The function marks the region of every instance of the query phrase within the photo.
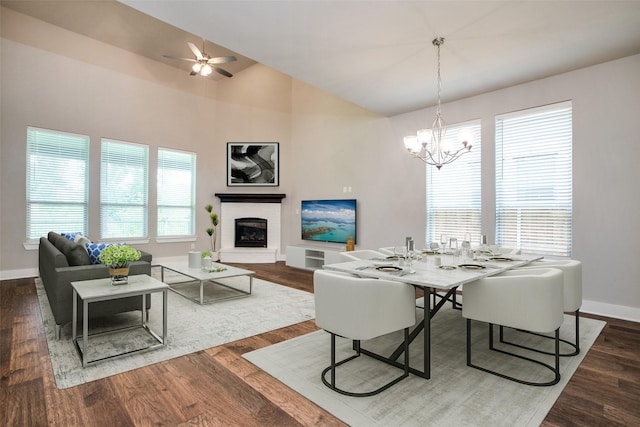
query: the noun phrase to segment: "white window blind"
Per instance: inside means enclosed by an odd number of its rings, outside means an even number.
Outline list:
[[[158,154],[157,189],[157,212],[158,222],[157,226],[158,236],[193,236],[195,228],[195,193],[196,171],[196,154],[165,149],[159,149]]]
[[[439,171],[435,166],[426,165],[426,243],[440,242],[440,236],[445,233],[449,238],[455,237],[462,241],[466,233],[470,233],[473,241],[478,240],[481,233],[481,127],[480,120],[448,126],[445,141],[453,146],[457,144],[459,132],[464,129],[468,131],[473,135],[474,141],[471,151],[463,155],[453,162],[443,166]]]
[[[148,236],[147,218],[148,214],[148,146],[111,140],[101,139],[101,185],[100,189],[101,211],[101,238],[109,239],[134,238],[142,238]]]
[[[89,152],[89,136],[79,135],[43,129],[28,127],[27,132],[26,186],[27,206],[27,219],[26,236],[27,240],[35,240],[51,231],[64,232],[81,232],[86,235],[88,230],[88,196],[89,176],[88,172]]]
[[[496,243],[503,246],[520,247],[523,251],[558,256],[571,256],[572,243],[572,102],[563,103],[502,115],[496,117]]]

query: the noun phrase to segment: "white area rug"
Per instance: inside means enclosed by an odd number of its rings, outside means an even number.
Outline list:
[[[430,381],[413,375],[376,396],[355,398],[335,393],[322,384],[320,377],[321,371],[330,364],[330,335],[324,331],[318,331],[245,354],[245,358],[348,424],[354,426],[534,426],[540,424],[604,326],[605,322],[581,318],[581,355],[561,358],[562,377],[559,384],[549,387],[535,387],[518,384],[466,366],[466,321],[459,310],[451,310],[448,303],[432,320],[432,373]],[[363,355],[359,358],[337,369],[337,386],[351,390],[372,390],[374,386],[400,374],[400,370]],[[492,362],[492,368],[510,369],[513,374],[533,373],[529,380],[538,379],[537,370],[547,379],[553,376],[550,371],[540,369],[528,362],[488,351],[488,326],[473,321],[473,362],[482,366]],[[388,355],[403,338],[397,333],[362,343],[364,348]],[[412,345],[410,364],[418,369],[422,368],[422,333]],[[337,337],[338,360],[351,353],[351,341]],[[573,317],[565,316],[565,322],[561,330],[561,337],[573,339]],[[546,340],[526,334],[519,334],[524,340],[553,349],[553,340]],[[422,309],[417,311],[422,318]]]
[[[168,342],[166,347],[113,360],[82,368],[80,359],[71,339],[71,324],[63,327],[61,340],[55,340],[55,324],[48,300],[40,279],[35,279],[52,365],[57,386],[62,389],[103,378],[123,372],[230,342],[311,319],[315,316],[313,294],[257,279],[253,280],[253,294],[247,297],[218,302],[201,306],[173,292],[168,291]],[[146,335],[137,338],[129,333],[125,335],[108,335],[106,342],[90,341],[90,345],[95,351],[89,355],[91,360],[96,353],[101,356],[130,345],[137,340],[146,339]],[[162,293],[154,293],[152,297],[150,323],[152,330],[162,333]],[[132,312],[108,318],[109,326],[140,321],[140,312]],[[97,321],[91,321],[90,325],[93,331],[104,326]],[[248,281],[245,277],[236,279]]]

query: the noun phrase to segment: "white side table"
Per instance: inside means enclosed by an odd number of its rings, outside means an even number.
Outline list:
[[[70,282],[73,288],[73,304],[72,339],[81,358],[83,367],[131,354],[152,350],[166,345],[167,329],[167,307],[169,286],[147,275],[131,275],[128,280],[128,284],[113,286],[109,278]],[[87,353],[89,337],[88,330],[89,309],[90,303],[134,296],[142,296],[142,303],[141,307],[142,313],[141,323],[126,327],[99,333],[101,335],[134,329],[142,328],[155,339],[156,343],[140,349],[88,361]],[[156,292],[163,292],[163,329],[161,337],[149,328],[146,317],[146,300],[145,295]],[[78,297],[82,300],[83,308],[83,332],[81,338],[77,334],[77,323]]]

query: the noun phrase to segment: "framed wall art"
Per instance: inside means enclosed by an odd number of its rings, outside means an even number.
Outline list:
[[[227,186],[279,186],[279,143],[275,142],[255,142],[249,143],[227,142]]]

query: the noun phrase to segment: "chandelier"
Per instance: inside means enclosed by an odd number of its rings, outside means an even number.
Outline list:
[[[444,38],[438,37],[431,42],[437,47],[437,89],[438,99],[435,119],[432,125],[431,129],[424,129],[417,131],[416,135],[404,136],[404,143],[405,147],[413,157],[418,158],[427,164],[435,166],[439,169],[444,165],[452,162],[458,158],[463,154],[469,152],[472,146],[472,140],[470,132],[466,130],[462,130],[458,136],[461,147],[457,148],[452,147],[451,141],[446,139],[447,128],[441,113],[441,83],[440,60],[440,48],[444,43]]]

